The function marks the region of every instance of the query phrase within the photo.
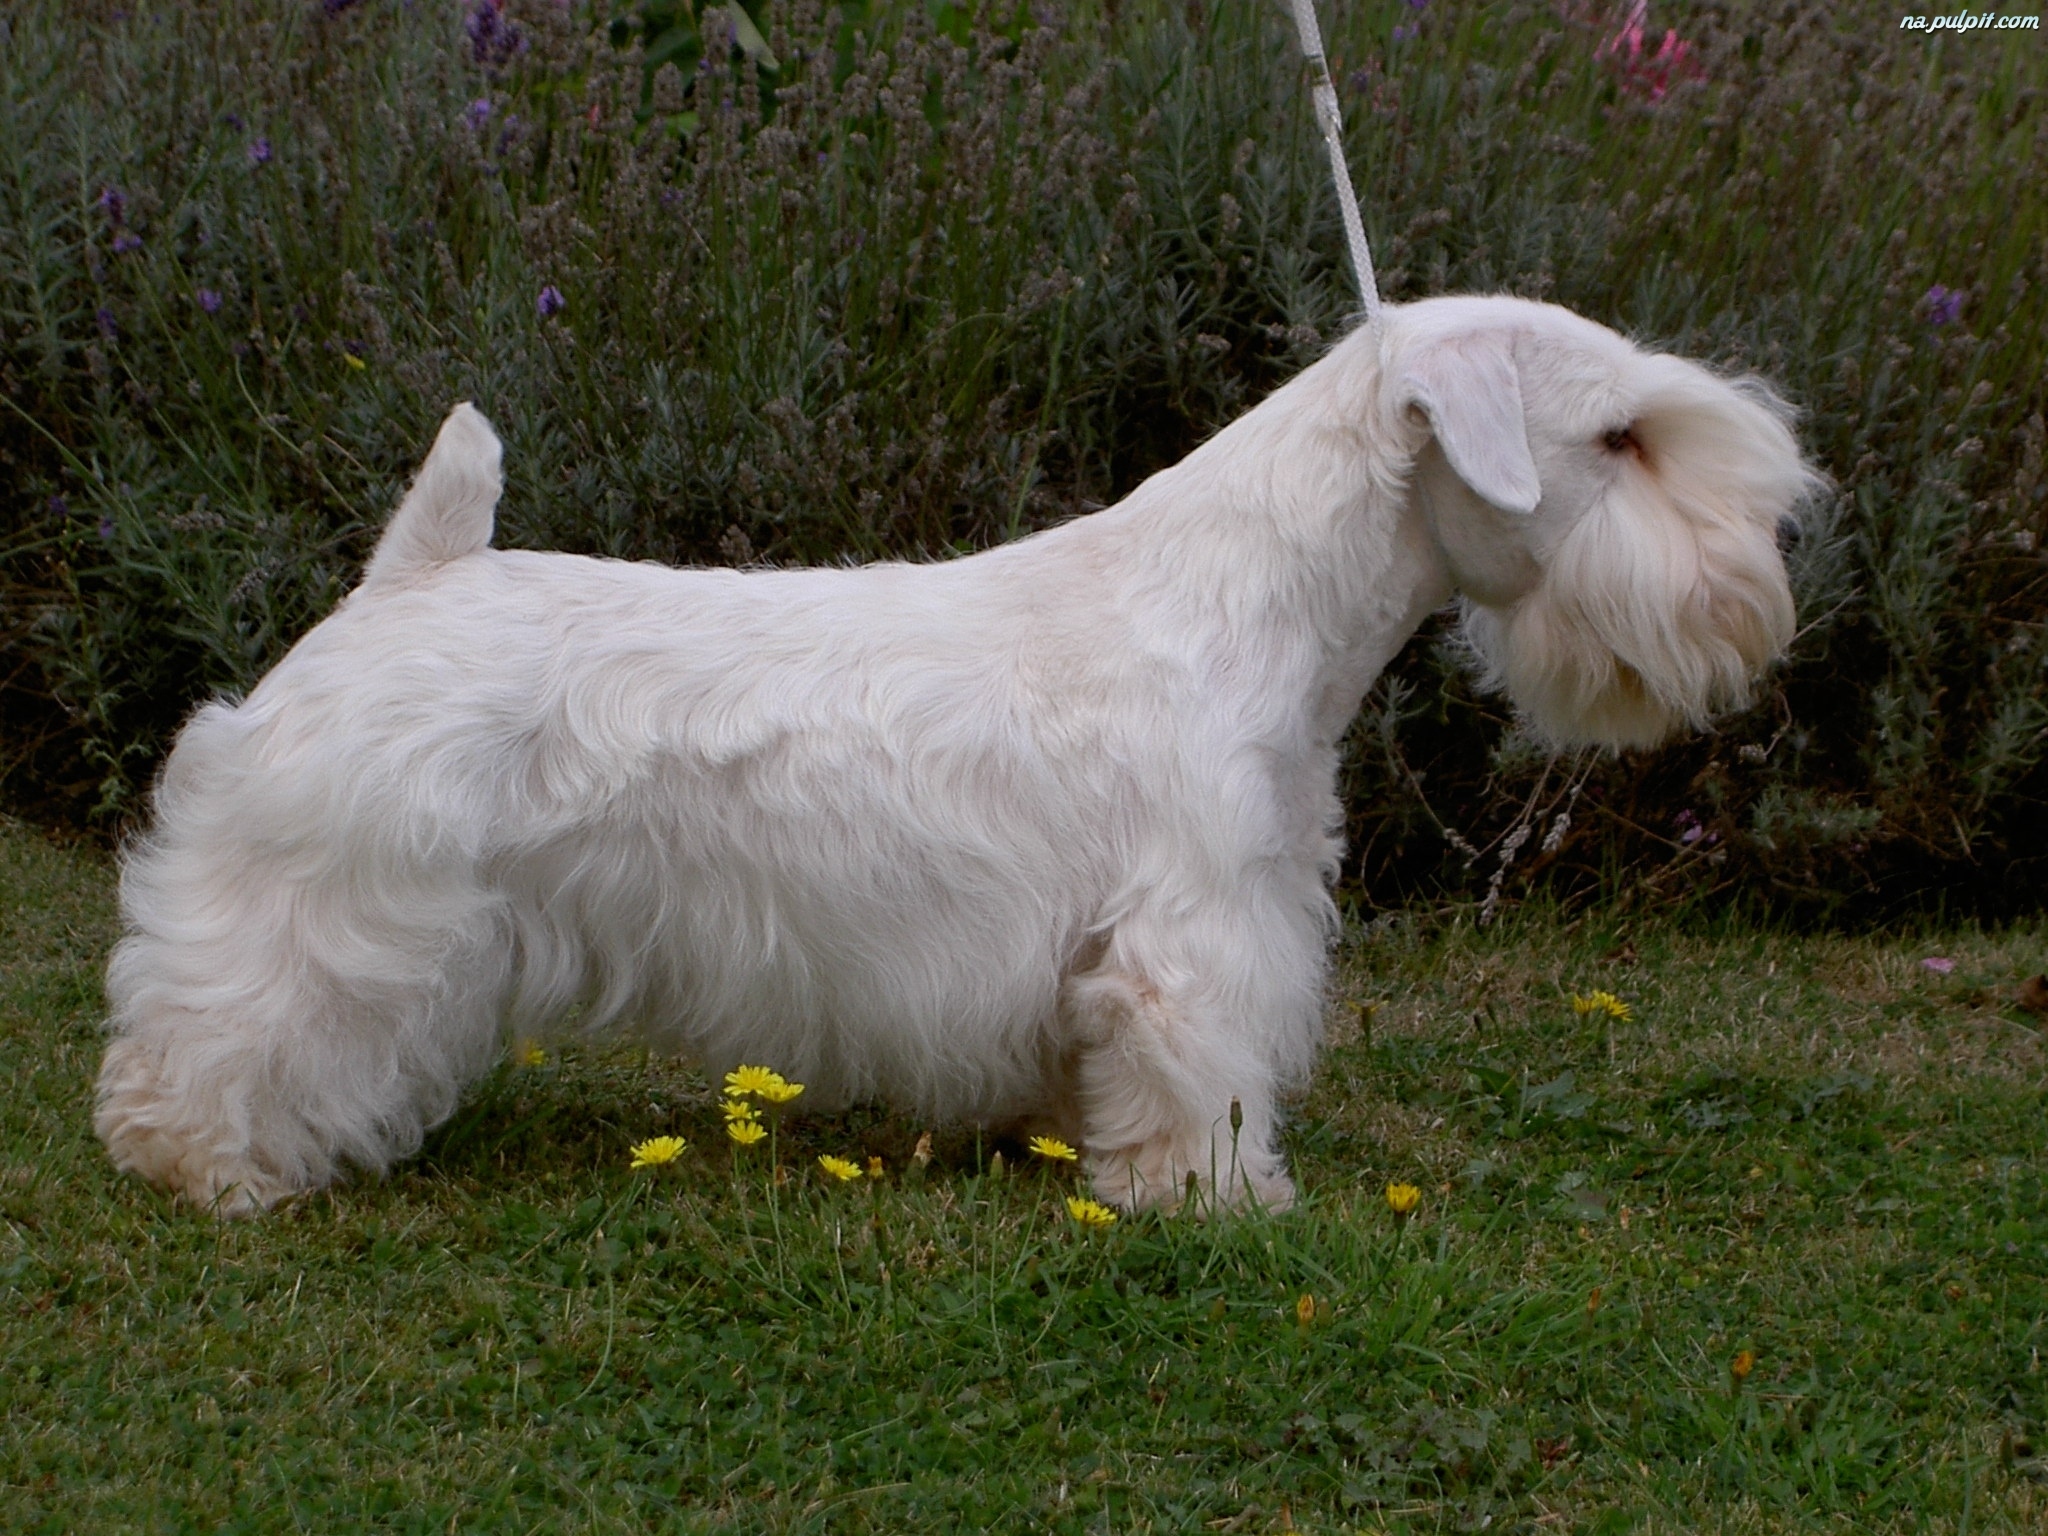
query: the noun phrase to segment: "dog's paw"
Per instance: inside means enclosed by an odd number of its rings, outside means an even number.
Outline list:
[[[1089,1156],[1089,1170],[1097,1198],[1128,1213],[1148,1209],[1183,1210],[1192,1198],[1196,1211],[1205,1215],[1218,1210],[1261,1210],[1274,1214],[1291,1208],[1296,1198],[1294,1184],[1282,1169],[1253,1167],[1226,1157],[1221,1166],[1211,1169],[1205,1146],[1199,1162],[1183,1148],[1156,1144]]]
[[[247,1153],[210,1145],[206,1137],[180,1125],[175,1105],[165,1089],[158,1059],[137,1041],[117,1040],[109,1049],[103,1069],[95,1128],[116,1166],[219,1218],[237,1218],[258,1215],[304,1189],[256,1163]]]

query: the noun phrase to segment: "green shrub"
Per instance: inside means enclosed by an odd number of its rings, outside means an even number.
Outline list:
[[[0,451],[6,791],[15,804],[118,824],[186,709],[210,690],[244,688],[348,588],[385,513],[451,401],[475,397],[508,439],[504,543],[676,560],[812,561],[979,548],[1116,498],[1319,352],[1354,304],[1285,15],[1265,7],[1079,3],[1070,15],[1013,7],[772,4],[736,43],[728,10],[675,2],[613,12],[547,3],[285,3],[123,8],[30,0],[0,22]],[[2042,872],[2048,519],[2042,402],[2048,214],[2026,183],[2048,148],[2038,36],[1901,34],[1892,12],[1660,8],[1692,50],[1663,82],[1601,54],[1614,22],[1532,8],[1387,5],[1325,9],[1357,179],[1389,299],[1473,287],[1557,300],[1663,346],[1770,375],[1807,410],[1806,439],[1839,488],[1795,556],[1805,630],[1755,710],[1708,737],[1613,761],[1543,762],[1463,680],[1440,632],[1425,631],[1368,702],[1348,771],[1356,879],[1381,899],[1448,884],[1502,896],[1533,876],[1584,883],[1626,865],[1649,895],[1743,888],[1823,904],[1869,892],[2013,897]]]

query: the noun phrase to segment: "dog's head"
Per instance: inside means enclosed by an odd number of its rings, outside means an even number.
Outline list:
[[[1725,380],[1684,359],[1643,352],[1615,333],[1558,307],[1504,298],[1451,298],[1390,309],[1382,375],[1391,406],[1417,437],[1413,492],[1466,606],[1464,632],[1486,686],[1504,689],[1532,724],[1558,745],[1646,746],[1746,701],[1754,675],[1790,642],[1795,612],[1780,549],[1799,503],[1823,483],[1802,459],[1783,404],[1760,382]]]

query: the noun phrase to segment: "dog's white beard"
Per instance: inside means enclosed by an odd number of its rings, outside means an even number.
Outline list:
[[[1719,506],[1685,476],[1668,469],[1654,482],[1644,471],[1631,471],[1571,525],[1547,559],[1537,587],[1504,609],[1465,602],[1462,634],[1484,688],[1504,691],[1541,736],[1561,747],[1591,745],[1619,749],[1655,746],[1682,728],[1702,728],[1714,715],[1747,705],[1757,671],[1786,648],[1795,630],[1794,603],[1772,528],[1750,513]]]

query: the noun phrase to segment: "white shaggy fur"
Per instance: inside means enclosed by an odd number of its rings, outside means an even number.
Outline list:
[[[489,548],[500,446],[480,413],[456,408],[354,593],[239,704],[210,703],[185,727],[156,790],[156,829],[128,852],[97,1126],[118,1165],[223,1213],[248,1212],[411,1152],[511,1037],[623,1024],[720,1072],[744,1058],[809,1083],[808,1106],[882,1097],[923,1116],[1047,1121],[1086,1146],[1099,1193],[1126,1206],[1176,1200],[1190,1171],[1214,1199],[1285,1205],[1292,1193],[1276,1143],[1275,1100],[1314,1059],[1337,853],[1336,742],[1376,675],[1430,612],[1460,593],[1481,667],[1555,741],[1645,744],[1733,702],[1790,636],[1793,610],[1775,535],[1813,480],[1769,392],[1633,346],[1560,308],[1492,297],[1399,306],[1116,507],[986,553],[941,564],[734,573]]]

